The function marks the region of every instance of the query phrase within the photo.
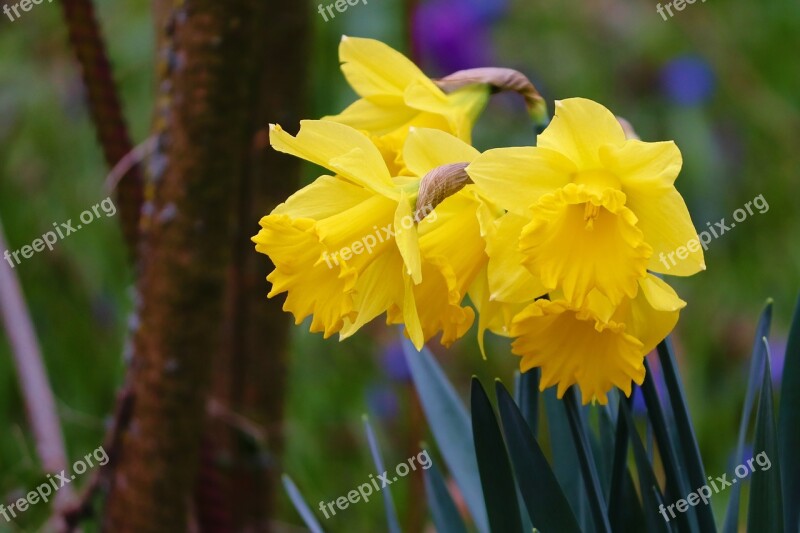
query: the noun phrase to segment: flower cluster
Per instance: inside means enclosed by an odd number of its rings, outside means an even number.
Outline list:
[[[541,388],[557,385],[559,397],[573,384],[579,385],[584,401],[607,402],[607,392],[615,385],[630,395],[631,382],[641,383],[644,377],[643,357],[674,328],[684,303],[656,273],[665,273],[657,257],[696,237],[686,205],[673,185],[681,166],[681,154],[673,142],[650,143],[628,138],[619,120],[602,105],[578,97],[557,102],[553,120],[539,136],[535,147],[500,148],[480,153],[469,144],[472,127],[493,90],[510,88],[524,94],[534,118],[544,106],[528,81],[520,82],[518,73],[501,69],[462,71],[441,80],[431,80],[404,56],[378,41],[344,37],[339,50],[343,73],[361,98],[338,115],[303,122],[296,137],[274,124],[269,131],[272,148],[318,164],[331,172],[298,191],[261,220],[255,250],[268,255],[276,267],[267,279],[273,284],[269,297],[286,292],[284,309],[293,313],[298,324],[310,315],[312,331],[346,338],[384,312],[389,324],[402,324],[417,349],[438,333],[446,346],[465,334],[478,316],[478,339],[482,350],[485,330],[513,338],[512,351],[521,358],[521,369],[542,368]],[[324,258],[392,225],[394,236],[376,243],[369,254],[354,254],[330,268]],[[691,275],[705,268],[700,248],[668,272],[673,275]],[[418,215],[420,206],[435,207],[436,216],[401,231],[399,221]]]

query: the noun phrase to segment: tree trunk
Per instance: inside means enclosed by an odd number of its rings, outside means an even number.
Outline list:
[[[223,336],[225,288],[231,262],[231,242],[236,234],[238,197],[251,143],[250,133],[258,96],[258,42],[265,35],[268,4],[260,0],[177,0],[166,26],[165,53],[158,77],[161,92],[154,130],[158,138],[156,152],[152,155],[143,213],[145,225],[133,345],[135,356],[132,372],[133,412],[115,465],[104,523],[106,531],[186,531],[197,474],[204,417],[213,359],[220,352]]]
[[[252,156],[238,195],[237,233],[232,247],[233,259],[227,296],[226,339],[221,355],[214,365],[213,399],[228,412],[243,417],[264,433],[261,440],[212,413],[206,431],[206,445],[210,451],[203,454],[202,473],[197,492],[201,531],[269,531],[269,520],[273,515],[283,442],[283,413],[287,371],[286,360],[290,315],[282,311],[283,296],[267,301],[268,285],[265,278],[273,267],[265,256],[255,253],[251,238],[259,229],[258,221],[298,188],[301,161],[269,149],[267,124],[273,121],[294,129],[303,115],[308,75],[309,9],[305,2],[286,3],[271,13],[259,44],[262,60],[259,105],[254,114]]]

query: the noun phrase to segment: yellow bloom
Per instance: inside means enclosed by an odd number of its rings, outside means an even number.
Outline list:
[[[594,400],[606,405],[608,391],[615,385],[630,395],[632,382],[642,384],[645,374],[643,359],[674,327],[678,319],[679,311],[685,304],[666,283],[651,274],[639,281],[639,289],[635,298],[625,300],[617,307],[595,290],[587,298],[588,304],[580,309],[555,294],[552,301],[540,299],[532,303],[516,316],[511,326],[511,334],[517,338],[512,345],[512,352],[522,357],[520,367],[523,372],[535,367],[541,367],[542,373],[540,385],[541,390],[556,384],[559,399],[573,383],[580,388],[584,404]]]
[[[378,146],[393,174],[407,173],[402,158],[402,148],[411,127],[439,129],[450,133],[470,144],[472,126],[485,105],[489,95],[487,84],[473,84],[447,94],[434,84],[414,63],[387,45],[376,40],[343,36],[339,46],[339,56],[343,73],[351,86],[361,98],[337,115],[325,117],[325,119],[345,124],[370,134],[374,143]]]
[[[686,205],[673,185],[682,165],[680,152],[673,142],[650,143],[626,139],[623,129],[614,115],[601,105],[586,99],[573,98],[556,103],[556,114],[551,124],[538,138],[537,147],[503,148],[487,151],[469,165],[467,171],[482,193],[517,217],[516,230],[520,220],[528,221],[519,231],[520,262],[550,291],[560,289],[569,305],[580,308],[595,289],[615,305],[636,295],[639,281],[648,271],[667,273],[658,259],[659,254],[672,252],[696,236]],[[688,259],[667,271],[675,275],[690,275],[705,268],[702,250],[690,252]]]
[[[412,177],[392,177],[380,153],[367,136],[347,126],[328,121],[304,121],[296,138],[272,125],[269,139],[276,150],[300,157],[330,170],[334,175],[322,176],[296,193],[261,220],[262,230],[253,238],[257,250],[271,257],[276,269],[266,278],[273,284],[269,297],[287,291],[284,309],[293,313],[298,324],[312,314],[311,331],[324,333],[326,337],[338,332],[344,339],[385,311],[389,323],[405,323],[407,334],[418,348],[438,331],[444,331],[442,342],[448,344],[460,336],[471,326],[475,313],[460,304],[472,279],[486,260],[474,213],[476,206],[468,189],[446,200],[433,212],[423,207],[416,213],[414,208],[420,177],[442,164],[471,161],[480,154],[473,148],[442,131],[412,129],[403,148],[403,157]],[[464,231],[478,237],[461,240]]]

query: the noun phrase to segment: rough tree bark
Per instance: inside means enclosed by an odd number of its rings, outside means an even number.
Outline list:
[[[264,35],[269,5],[261,0],[176,0],[166,27],[169,44],[163,68],[159,68],[160,107],[155,126],[158,143],[150,165],[151,182],[147,184],[144,209],[145,229],[133,345],[136,355],[132,372],[133,411],[113,474],[104,523],[107,531],[187,531],[191,496],[196,482],[205,409],[213,359],[221,349],[225,287],[231,260],[231,242],[236,233],[238,193],[250,148],[250,134],[257,97],[260,64],[254,52]]]

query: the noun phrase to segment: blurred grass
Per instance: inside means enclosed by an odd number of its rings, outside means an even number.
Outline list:
[[[800,199],[800,153],[796,150],[800,121],[800,79],[795,56],[800,44],[800,5],[784,0],[763,4],[734,0],[724,3],[695,3],[666,22],[656,13],[654,3],[621,1],[538,3],[516,0],[492,31],[498,65],[521,69],[533,79],[549,101],[574,96],[593,98],[631,121],[644,141],[675,139],[684,156],[684,169],[677,183],[700,230],[763,193],[771,209],[752,216],[712,243],[706,253],[707,271],[691,278],[669,280],[688,303],[676,331],[676,343],[708,474],[727,472],[745,387],[746,364],[758,315],[766,297],[775,298],[775,340],[784,337],[800,279],[799,217]],[[44,3],[14,23],[0,19],[0,214],[13,250],[107,197],[101,185],[106,172],[83,103],[80,82],[57,6]],[[16,268],[27,296],[63,418],[70,456],[76,458],[98,447],[124,366],[122,355],[131,296],[130,279],[115,219],[102,218],[57,245],[56,251],[39,253]],[[407,385],[387,377],[379,357],[397,331],[378,324],[343,344],[306,333],[307,325],[294,328],[287,421],[287,451],[282,463],[312,504],[341,496],[374,473],[360,419],[380,397],[397,408],[375,418],[388,468],[421,449],[412,437],[417,426]],[[403,50],[405,30],[399,0],[355,6],[326,24],[310,7],[316,26],[309,118],[337,112],[355,98],[338,69],[337,48],[341,33],[379,38]],[[148,5],[127,0],[98,6],[135,142],[142,142],[149,129],[153,97],[153,31]],[[4,334],[0,331],[0,501],[9,500],[41,481]],[[486,381],[498,375],[508,384],[517,360],[508,354],[508,341],[491,338],[489,361],[482,361],[474,343],[474,330],[450,350],[435,350],[465,392],[472,373]],[[705,60],[715,75],[715,89],[708,103],[687,107],[672,102],[660,88],[661,69],[668,61],[688,54]],[[534,137],[517,98],[495,97],[475,130],[478,148],[529,144]],[[382,505],[375,500],[340,513],[325,524],[335,530],[367,530],[382,522]],[[392,487],[401,517],[408,514],[410,478]],[[47,510],[40,505],[25,514],[23,524],[37,523]],[[284,499],[280,520],[298,522]]]

